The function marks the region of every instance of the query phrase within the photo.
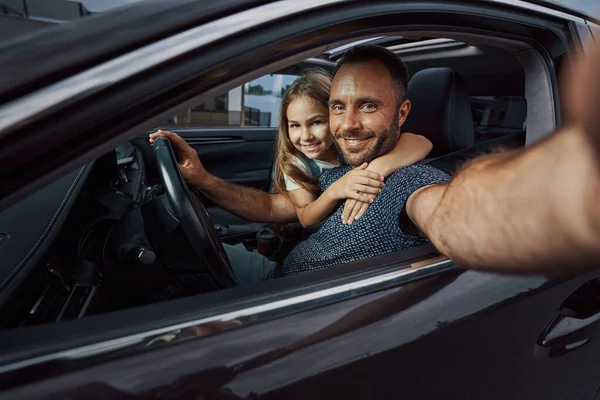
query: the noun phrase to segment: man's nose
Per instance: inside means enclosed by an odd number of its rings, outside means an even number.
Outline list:
[[[348,110],[344,114],[342,122],[341,127],[342,130],[348,132],[358,129],[360,129],[360,119],[358,114],[357,112]]]

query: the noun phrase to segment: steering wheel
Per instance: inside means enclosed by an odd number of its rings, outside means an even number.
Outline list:
[[[235,286],[235,282],[230,263],[209,215],[201,201],[191,194],[183,178],[174,152],[168,139],[160,137],[156,139],[153,146],[160,176],[165,187],[167,197],[175,217],[179,222],[189,242],[192,246],[199,260],[220,288],[227,288]]]

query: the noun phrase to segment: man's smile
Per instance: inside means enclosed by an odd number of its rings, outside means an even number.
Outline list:
[[[374,136],[369,136],[365,137],[344,137],[340,138],[344,142],[343,146],[349,150],[354,151],[359,150],[365,147],[368,142],[369,142],[376,137]]]

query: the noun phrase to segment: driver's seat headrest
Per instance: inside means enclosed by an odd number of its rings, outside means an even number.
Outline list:
[[[472,114],[470,105],[461,76],[449,68],[443,67],[437,67],[419,71],[409,80],[406,98],[411,101],[411,109],[408,117],[402,128],[402,132],[410,132],[427,137],[434,144],[430,155],[435,157],[457,151],[474,145],[474,132]]]

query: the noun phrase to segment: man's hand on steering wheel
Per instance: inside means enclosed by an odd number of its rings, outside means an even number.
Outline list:
[[[158,131],[149,135],[149,140],[152,145],[158,137],[163,137],[169,140],[179,159],[178,164],[184,180],[191,186],[200,186],[206,180],[208,173],[205,169],[200,160],[197,153],[182,137],[175,133],[168,131],[158,130]]]

